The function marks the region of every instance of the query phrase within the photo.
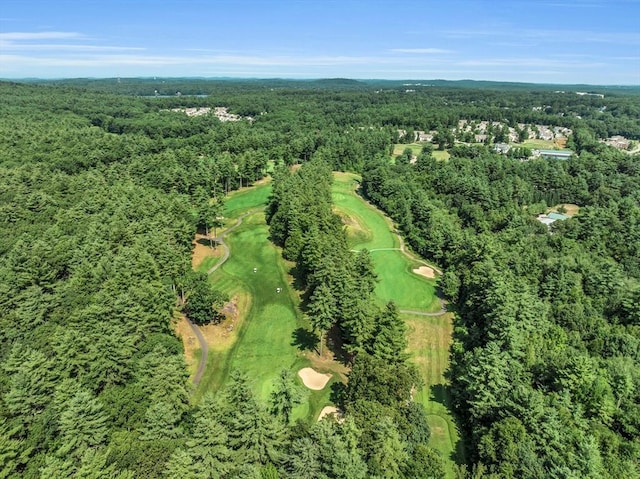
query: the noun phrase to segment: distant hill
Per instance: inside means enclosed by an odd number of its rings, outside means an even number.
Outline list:
[[[179,78],[168,78],[155,77],[151,78],[83,78],[50,80],[36,79],[24,79],[15,81],[25,83],[78,87],[134,95],[153,95],[156,91],[161,95],[174,95],[179,92],[184,95],[207,95],[214,89],[224,89],[240,87],[252,89],[322,89],[341,90],[368,89],[411,90],[422,91],[428,88],[463,89],[475,89],[505,91],[559,91],[607,94],[640,95],[640,85],[545,84],[470,80],[445,80],[441,79],[425,80],[393,80],[373,79],[359,80],[346,78],[304,79],[269,78],[265,79],[255,78],[197,78],[193,77]]]

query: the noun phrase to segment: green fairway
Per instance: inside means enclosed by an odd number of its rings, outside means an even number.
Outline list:
[[[375,289],[375,293],[384,303],[393,300],[400,309],[406,309],[430,312],[439,310],[441,306],[436,296],[435,289],[435,282],[415,274],[411,270],[419,266],[410,260],[398,250],[373,250],[371,256],[375,265],[376,272],[380,280]]]
[[[420,264],[412,260],[402,253],[397,235],[393,231],[391,222],[383,216],[381,212],[366,202],[353,191],[357,183],[357,176],[352,174],[337,173],[334,175],[333,200],[337,211],[347,223],[347,230],[350,247],[355,250],[368,249],[380,280],[376,287],[376,295],[383,303],[393,300],[400,309],[409,309],[429,312],[441,309],[435,293],[435,281],[427,279],[412,272],[412,269],[417,268]]]
[[[449,364],[449,349],[453,327],[451,314],[435,317],[407,316],[407,325],[409,329],[409,350],[412,359],[418,368],[426,385],[416,394],[415,399],[425,406],[431,431],[429,445],[441,452],[448,461],[447,477],[454,477],[453,463],[464,463],[464,454],[455,422],[449,410],[450,399],[444,374]]]
[[[392,226],[377,209],[368,204],[360,197],[353,192],[358,183],[356,175],[341,173],[335,173],[332,198],[338,214],[346,218],[349,222],[347,226],[347,232],[349,236],[350,248],[359,249],[399,248],[399,242],[396,235],[391,230]]]
[[[224,217],[234,219],[240,216],[240,214],[248,210],[259,207],[266,206],[267,200],[271,192],[271,184],[263,184],[233,192],[225,199],[224,212]]]
[[[291,370],[304,393],[303,403],[294,409],[293,418],[313,421],[323,407],[329,404],[330,385],[319,391],[312,391],[304,387],[296,374],[301,368],[309,366],[310,362],[293,342],[296,329],[307,326],[297,307],[298,299],[290,285],[285,264],[278,250],[268,239],[268,230],[262,209],[271,191],[271,186],[263,184],[231,195],[226,201],[225,210],[228,225],[234,224],[237,218],[248,211],[254,211],[245,217],[243,223],[225,238],[231,253],[226,262],[209,277],[216,288],[227,293],[231,297],[240,297],[246,306],[240,314],[244,317],[238,323],[237,330],[229,334],[235,337],[220,344],[210,344],[209,358],[206,370],[196,393],[196,401],[207,391],[216,391],[223,386],[230,372],[237,369],[247,374],[258,397],[264,402],[268,401],[275,380],[283,368]],[[331,381],[338,380],[337,374]]]
[[[291,345],[292,335],[297,326],[296,309],[288,289],[287,280],[278,253],[268,240],[268,230],[262,213],[257,213],[247,217],[242,225],[227,240],[232,253],[228,261],[210,278],[215,285],[233,290],[239,287],[251,295],[252,303],[237,341],[231,351],[230,368],[245,371],[256,383],[256,391],[263,399],[267,399],[271,384],[282,368],[292,368],[298,358],[296,347]],[[277,293],[275,288],[281,288],[282,292]]]
[[[379,211],[364,201],[355,191],[358,177],[352,174],[336,173],[334,177],[333,198],[336,209],[346,224],[350,246],[355,250],[365,248],[369,249],[380,281],[376,287],[375,293],[381,301],[394,300],[400,309],[428,312],[440,310],[440,305],[435,292],[435,281],[417,275],[411,271],[420,265],[417,259],[412,259],[399,250],[399,242],[388,219]],[[426,386],[416,394],[416,399],[425,406],[431,431],[430,445],[442,453],[446,461],[448,479],[454,477],[454,463],[462,460],[463,452],[457,449],[461,447],[455,423],[449,409],[449,399],[444,373],[448,366],[452,324],[450,316],[445,314],[434,317],[405,315],[409,341],[408,349],[413,362],[417,365]]]

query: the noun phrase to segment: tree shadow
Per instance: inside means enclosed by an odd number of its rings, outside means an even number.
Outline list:
[[[344,404],[346,389],[346,385],[340,381],[334,381],[331,385],[330,401],[344,411]]]
[[[306,285],[302,279],[302,275],[299,270],[297,264],[290,268],[289,273],[293,278],[292,286],[298,291],[304,292],[306,288]]]
[[[435,402],[439,403],[448,408],[449,408],[450,404],[450,399],[448,387],[442,384],[435,384],[430,387],[430,399]]]
[[[196,242],[196,243],[201,245],[208,246],[212,245],[214,249],[219,244],[218,239],[212,237],[210,242],[209,238],[199,238]]]
[[[458,465],[466,465],[466,449],[464,429],[459,426],[461,426],[461,422],[453,409],[451,402],[451,393],[450,387],[442,384],[435,384],[430,387],[430,400],[443,405],[448,410],[459,433],[458,441],[456,442],[454,450],[451,452],[450,459]]]
[[[294,346],[303,351],[317,351],[319,344],[319,339],[315,333],[304,328],[300,327],[295,330],[292,334],[292,340],[291,345]]]

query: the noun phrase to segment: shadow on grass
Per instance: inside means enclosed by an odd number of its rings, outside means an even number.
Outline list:
[[[452,408],[450,392],[450,387],[442,384],[435,384],[430,387],[431,400],[444,406],[450,413],[454,423],[458,430],[461,431],[460,422]],[[451,454],[450,459],[458,465],[466,465],[466,457],[465,444],[463,437],[459,437]]]
[[[292,337],[292,341],[291,345],[295,346],[299,349],[303,351],[317,351],[319,346],[319,339],[315,333],[304,328],[300,327],[293,331]]]
[[[217,238],[212,237],[211,239],[207,238],[200,238],[195,242],[198,244],[206,246],[211,246],[214,250],[218,244],[218,242]]]

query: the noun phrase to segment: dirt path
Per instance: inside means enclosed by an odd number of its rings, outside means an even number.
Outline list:
[[[194,385],[198,385],[204,373],[208,357],[208,345],[198,326],[187,318],[186,319],[193,332],[198,340],[202,354],[195,374],[192,382]],[[221,259],[212,267],[207,272],[207,276],[214,272],[227,261],[230,255],[230,250],[224,239],[226,235],[241,225],[245,217],[256,212],[257,211],[249,211],[240,216],[234,225],[223,232],[215,241],[224,248],[224,253]]]

